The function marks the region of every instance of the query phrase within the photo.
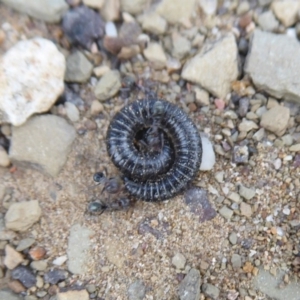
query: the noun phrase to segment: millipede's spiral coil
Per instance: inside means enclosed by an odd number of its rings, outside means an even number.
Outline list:
[[[178,107],[166,101],[157,99],[149,99],[145,100],[138,100],[126,106],[114,116],[109,126],[107,134],[107,149],[110,157],[115,165],[124,175],[125,186],[129,193],[135,197],[147,201],[159,201],[168,199],[183,191],[185,188],[194,178],[199,169],[202,157],[202,145],[200,135],[196,127],[190,118]],[[152,145],[159,140],[159,146],[152,150]],[[151,130],[153,138],[149,138]]]

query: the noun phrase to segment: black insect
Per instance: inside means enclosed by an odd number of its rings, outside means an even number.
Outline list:
[[[105,211],[121,210],[128,209],[131,205],[131,201],[126,197],[122,197],[118,198],[113,200],[113,202],[110,198],[110,201],[106,200],[107,201],[96,200],[89,203],[88,206],[87,211],[92,214],[98,214],[100,215]]]
[[[93,178],[95,182],[99,184],[103,184],[103,188],[101,194],[105,191],[110,194],[119,194],[123,189],[123,183],[120,177],[115,177],[107,178],[104,174],[103,172],[98,172],[94,174]]]
[[[168,199],[181,192],[194,178],[200,166],[202,155],[202,145],[200,136],[196,127],[188,116],[178,107],[166,101],[157,99],[145,99],[136,101],[126,106],[113,118],[108,129],[107,136],[107,150],[113,162],[120,170],[124,175],[125,187],[130,194],[145,201],[156,201]],[[144,151],[136,147],[136,139],[142,134],[142,139],[159,151]]]

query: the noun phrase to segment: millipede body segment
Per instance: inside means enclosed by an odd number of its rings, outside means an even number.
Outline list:
[[[168,199],[183,191],[189,182],[193,180],[200,167],[202,156],[202,145],[200,135],[196,127],[190,118],[179,107],[164,100],[156,99],[148,99],[144,100],[138,100],[126,106],[119,112],[115,116],[110,123],[107,134],[107,149],[110,157],[115,165],[124,175],[125,187],[131,195],[146,201],[159,201]],[[159,142],[159,146],[152,150],[151,143],[154,143],[154,139]],[[149,138],[149,132],[151,132],[151,138]],[[146,146],[140,146],[146,144]]]

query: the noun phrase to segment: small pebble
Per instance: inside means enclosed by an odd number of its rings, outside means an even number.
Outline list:
[[[234,232],[232,232],[229,236],[229,240],[232,245],[235,245],[237,242],[237,234]]]
[[[181,270],[179,269],[184,269],[184,267],[186,263],[186,259],[181,253],[177,253],[172,259],[172,265],[173,265],[177,268],[175,269]]]

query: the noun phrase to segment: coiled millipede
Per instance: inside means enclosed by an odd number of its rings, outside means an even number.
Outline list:
[[[195,125],[183,110],[167,101],[158,99],[148,99],[144,100],[138,100],[126,106],[114,116],[109,126],[106,139],[108,152],[111,159],[115,166],[124,174],[124,178],[125,187],[130,194],[135,197],[147,201],[161,201],[171,198],[184,190],[188,184],[193,180],[199,169],[202,157],[202,145],[200,135]]]

